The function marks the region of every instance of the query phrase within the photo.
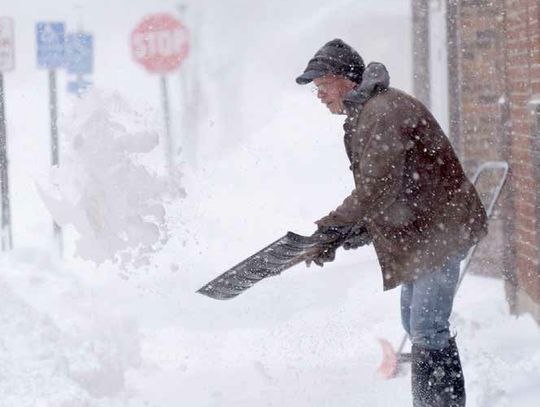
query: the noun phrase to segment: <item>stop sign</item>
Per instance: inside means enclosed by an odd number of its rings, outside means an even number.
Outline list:
[[[154,14],[146,17],[139,23],[132,33],[131,38],[131,44],[132,54],[135,60],[140,63],[149,71],[153,73],[165,74],[178,68],[183,60],[187,55],[189,50],[188,33],[185,27],[175,18],[167,14]]]

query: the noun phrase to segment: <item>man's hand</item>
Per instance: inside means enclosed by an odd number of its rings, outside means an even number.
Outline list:
[[[369,233],[366,228],[362,226],[358,226],[353,229],[342,245],[345,250],[355,249],[362,246],[367,245],[371,243],[372,239]]]
[[[318,239],[321,243],[317,253],[305,262],[308,268],[312,262],[321,267],[326,263],[335,260],[336,251],[341,245],[346,250],[354,249],[371,243],[371,237],[364,226],[319,226],[316,232],[311,236]]]
[[[322,242],[333,242],[337,240],[342,240],[351,233],[352,226],[321,226],[319,225],[316,231],[312,235],[312,237],[316,237],[318,239]]]
[[[337,247],[333,247],[329,245],[324,245],[320,247],[319,252],[312,257],[306,261],[306,266],[309,268],[312,262],[321,267],[323,267],[325,262],[331,262],[335,259],[336,251]]]
[[[335,259],[336,251],[345,237],[350,232],[350,227],[330,226],[331,227],[319,226],[317,230],[311,235],[321,242],[318,252],[305,262],[308,268],[312,262],[321,267],[323,267],[325,262],[331,262]]]

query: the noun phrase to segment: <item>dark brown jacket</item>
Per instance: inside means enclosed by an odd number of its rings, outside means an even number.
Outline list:
[[[339,207],[315,223],[326,226],[345,225],[364,223],[371,235],[382,271],[384,290],[391,289],[424,273],[437,270],[452,257],[464,258],[469,248],[487,234],[486,213],[474,187],[466,177],[451,144],[435,119],[421,102],[398,90],[391,88],[368,99],[361,111],[354,111],[347,118],[345,124],[345,146],[350,160],[356,187]]]

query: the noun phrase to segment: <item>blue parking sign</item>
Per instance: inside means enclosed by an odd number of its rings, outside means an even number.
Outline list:
[[[50,69],[54,69],[62,67],[64,63],[64,50],[65,46],[64,41],[65,31],[65,27],[64,23],[36,23],[36,30],[37,52],[37,60],[39,68]]]
[[[92,84],[92,82],[86,80],[81,76],[77,76],[77,78],[73,81],[69,81],[67,85],[67,90],[68,92],[79,96],[83,94],[89,89]]]
[[[73,33],[67,34],[66,38],[64,59],[65,61],[65,66],[68,73],[79,75],[84,75],[92,73],[93,65],[93,38],[90,34],[78,32],[80,33]]]

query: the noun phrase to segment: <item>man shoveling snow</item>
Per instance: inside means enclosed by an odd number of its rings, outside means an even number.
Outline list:
[[[318,97],[332,113],[346,115],[344,141],[356,187],[342,204],[327,216],[317,221],[317,236],[345,236],[339,240],[345,248],[356,248],[372,240],[382,271],[385,291],[401,285],[401,312],[403,325],[412,342],[412,391],[414,407],[465,406],[464,379],[455,339],[450,335],[449,322],[461,262],[471,247],[487,234],[486,213],[474,187],[466,177],[452,146],[434,117],[422,103],[401,91],[389,87],[389,76],[383,64],[371,63],[366,68],[360,55],[343,41],[336,39],[325,44],[309,62],[303,74],[295,80],[300,84],[314,83]],[[338,244],[322,245],[312,259],[318,266],[334,259]],[[351,238],[351,228],[364,231]]]
[[[371,63],[366,68],[360,55],[342,40],[336,39],[325,44],[309,62],[303,74],[295,80],[300,84],[314,82],[318,96],[333,114],[346,114],[344,141],[356,187],[339,207],[317,222],[318,228],[312,236],[308,237],[289,232],[283,237],[251,256],[199,289],[199,293],[221,300],[234,298],[262,279],[276,275],[303,261],[321,266],[334,259],[337,248],[353,249],[373,242],[382,272],[385,291],[402,285],[401,300],[402,323],[412,343],[412,390],[414,407],[465,407],[465,385],[455,338],[450,336],[449,321],[460,272],[460,263],[475,244],[487,234],[487,215],[473,184],[468,180],[449,141],[433,116],[421,102],[398,90],[389,87],[389,75],[383,64]]]

